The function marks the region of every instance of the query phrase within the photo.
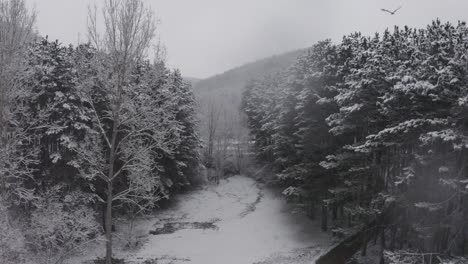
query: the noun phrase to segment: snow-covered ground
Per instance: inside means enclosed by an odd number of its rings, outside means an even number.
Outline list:
[[[320,231],[318,223],[311,221],[305,216],[299,213],[293,213],[291,207],[284,202],[283,198],[268,189],[260,188],[252,179],[242,176],[236,176],[222,181],[218,186],[211,185],[189,193],[178,196],[176,205],[169,209],[162,210],[150,218],[137,220],[135,232],[144,243],[138,250],[128,251],[118,249],[120,244],[116,242],[115,256],[134,263],[140,263],[148,259],[158,259],[157,263],[220,264],[280,264],[311,263],[331,242],[328,236]],[[169,234],[149,235],[150,231],[161,228],[167,223],[195,223],[212,223],[218,228],[200,229],[181,229]],[[75,264],[104,255],[104,247],[102,243],[94,245],[81,254],[86,256],[86,260],[79,256],[70,262]],[[121,225],[118,230],[126,230]],[[124,236],[123,232],[115,236]]]

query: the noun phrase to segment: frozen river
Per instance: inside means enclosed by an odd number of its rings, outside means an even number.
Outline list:
[[[243,176],[235,176],[221,182],[218,186],[210,185],[192,192],[178,196],[176,204],[169,209],[162,210],[152,217],[136,222],[137,234],[141,237],[143,244],[141,248],[129,252],[115,248],[115,255],[133,263],[141,263],[146,260],[157,260],[153,263],[163,264],[168,263],[177,264],[181,263],[194,264],[279,264],[312,263],[316,258],[330,243],[328,236],[320,231],[319,225],[300,213],[294,213],[291,207],[287,205],[282,197],[269,190],[259,187],[254,180]],[[88,256],[100,255],[99,247],[94,247],[94,252],[89,252]],[[155,235],[147,235],[151,230]]]

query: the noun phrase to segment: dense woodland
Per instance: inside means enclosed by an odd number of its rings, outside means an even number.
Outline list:
[[[453,25],[436,20],[423,29],[399,28],[371,36],[354,33],[344,37],[339,44],[326,40],[315,44],[286,71],[248,83],[243,99],[243,108],[248,117],[248,124],[255,143],[255,153],[258,160],[272,165],[278,176],[278,182],[285,186],[284,194],[301,204],[312,215],[321,211],[322,227],[338,236],[346,236],[359,233],[361,255],[366,255],[367,246],[380,247],[380,263],[438,263],[442,259],[466,255],[468,251],[468,111],[468,28],[464,22]]]
[[[162,199],[168,199],[173,193],[190,185],[197,171],[199,161],[198,148],[200,144],[196,130],[195,103],[190,85],[184,82],[179,71],[167,69],[163,59],[146,60],[145,52],[155,34],[156,24],[154,18],[141,1],[107,1],[102,10],[106,27],[102,36],[91,30],[97,23],[90,14],[90,43],[67,47],[56,40],[39,37],[34,30],[35,14],[26,8],[23,0],[0,1],[1,16],[0,55],[1,118],[0,133],[0,263],[21,263],[29,256],[34,256],[34,263],[62,263],[76,249],[105,231],[107,238],[107,263],[111,262],[113,221],[117,217],[131,218],[149,212]]]
[[[88,9],[88,42],[72,46],[41,36],[35,31],[36,12],[27,8],[24,0],[0,0],[0,263],[21,263],[60,264],[87,244],[99,239],[105,240],[106,254],[100,263],[113,264],[113,230],[118,219],[124,219],[129,228],[126,239],[128,248],[136,247],[139,242],[132,230],[134,221],[199,181],[202,174],[217,184],[223,176],[242,174],[258,177],[267,176],[260,182],[281,186],[284,195],[310,217],[321,220],[322,229],[354,246],[334,255],[354,255],[355,264],[377,251],[377,258],[366,263],[467,263],[468,246],[468,26],[463,22],[454,25],[436,20],[423,29],[399,28],[371,36],[354,33],[344,37],[340,43],[324,40],[305,51],[296,51],[250,64],[197,83],[194,93],[179,71],[171,69],[165,64],[163,46],[153,44],[157,29],[157,20],[142,0],[106,0],[98,7]],[[264,77],[289,65],[301,53],[290,68]],[[250,150],[256,157],[254,165]]]

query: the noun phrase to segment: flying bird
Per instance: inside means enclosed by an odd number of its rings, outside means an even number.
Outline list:
[[[383,9],[382,7],[381,11],[387,12],[392,15],[393,15],[400,9],[401,9],[402,6],[399,7],[392,11],[390,11],[386,9]]]

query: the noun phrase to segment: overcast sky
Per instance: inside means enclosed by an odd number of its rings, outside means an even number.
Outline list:
[[[159,28],[159,35],[168,52],[168,62],[171,67],[179,68],[184,76],[204,78],[257,59],[300,48],[309,47],[317,41],[327,38],[339,41],[342,35],[359,30],[367,34],[383,30],[388,27],[393,28],[394,24],[421,27],[438,17],[444,21],[450,21],[455,23],[459,20],[468,20],[468,0],[147,0],[161,21]],[[26,0],[31,6],[35,5],[38,12],[37,26],[40,33],[52,39],[59,39],[63,44],[82,42],[87,40],[86,26],[87,5],[93,0]],[[401,5],[403,7],[393,16],[379,10],[381,8],[394,9]]]

